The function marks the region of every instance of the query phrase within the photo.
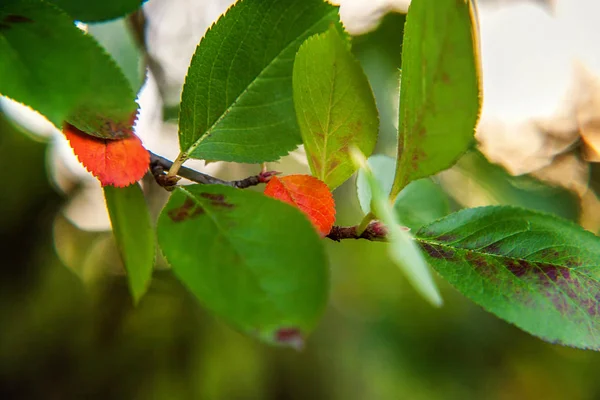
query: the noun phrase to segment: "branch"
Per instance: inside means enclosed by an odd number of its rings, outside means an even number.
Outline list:
[[[373,241],[387,241],[387,229],[380,221],[371,221],[360,235],[359,233],[359,226],[342,227],[340,226],[333,226],[330,232],[326,237],[330,239],[338,242],[344,239],[363,239]]]
[[[150,152],[150,170],[158,184],[168,190],[172,190],[176,184],[178,180],[182,177],[194,182],[202,184],[218,184],[242,189],[268,182],[272,176],[279,174],[279,172],[273,171],[264,171],[257,175],[248,177],[242,180],[230,181],[226,181],[197,171],[186,167],[180,167],[176,177],[167,176],[166,172],[171,168],[173,162],[159,155]]]

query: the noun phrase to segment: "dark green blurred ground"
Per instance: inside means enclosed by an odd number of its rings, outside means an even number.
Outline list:
[[[333,276],[333,290],[329,310],[304,352],[270,348],[235,332],[200,309],[180,285],[165,271],[158,273],[149,293],[134,310],[123,278],[112,278],[86,289],[75,274],[61,264],[53,250],[52,224],[63,200],[49,186],[45,170],[45,146],[16,131],[1,118],[0,123],[0,158],[4,164],[5,181],[1,192],[0,226],[2,249],[0,288],[0,399],[10,399],[330,399],[600,399],[600,354],[548,345],[487,314],[442,283],[442,292],[447,304],[440,310],[431,309],[408,288],[397,269],[385,262],[379,243],[329,243]],[[349,185],[337,198],[351,198]]]

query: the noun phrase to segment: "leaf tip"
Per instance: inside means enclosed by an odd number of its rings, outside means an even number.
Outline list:
[[[290,347],[298,351],[302,351],[304,349],[305,341],[304,337],[300,331],[300,330],[296,328],[287,327],[285,328],[281,328],[276,331],[274,337],[275,340],[278,344]]]
[[[439,308],[443,306],[443,300],[438,290],[434,286],[434,289],[430,291],[426,294],[426,298],[430,303],[433,307]]]
[[[349,151],[351,158],[353,162],[357,168],[362,169],[366,171],[370,171],[365,155],[356,146],[352,145],[350,146],[349,147]]]

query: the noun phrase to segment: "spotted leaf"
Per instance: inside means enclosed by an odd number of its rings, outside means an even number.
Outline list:
[[[581,348],[600,349],[600,238],[572,223],[554,216],[524,209],[502,206],[463,210],[423,227],[416,236],[432,267],[466,296],[494,314],[547,341]]]

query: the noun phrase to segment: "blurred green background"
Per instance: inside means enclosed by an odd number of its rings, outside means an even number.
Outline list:
[[[335,243],[327,240],[332,278],[330,305],[303,352],[267,346],[238,333],[202,309],[167,269],[156,270],[151,289],[134,309],[110,234],[80,231],[59,213],[68,199],[51,186],[46,169],[47,143],[35,140],[13,124],[0,112],[0,155],[6,180],[0,193],[1,270],[0,287],[0,398],[5,399],[467,399],[600,399],[600,354],[547,344],[486,313],[439,279],[445,306],[435,310],[413,292],[398,269],[387,261],[381,243],[350,241]],[[528,177],[512,178],[474,151],[462,158],[455,170],[464,180],[439,181],[452,196],[443,195],[452,210],[485,193],[490,202],[516,204],[552,212],[576,220],[579,212],[576,198],[562,189],[550,188]],[[383,120],[378,153],[394,153],[393,107],[385,99],[397,86],[402,16],[389,16],[377,32],[355,39],[354,50],[371,79]],[[355,224],[361,218],[352,180],[337,190],[338,224]],[[75,271],[92,271],[84,281]],[[75,264],[66,267],[56,253]]]

